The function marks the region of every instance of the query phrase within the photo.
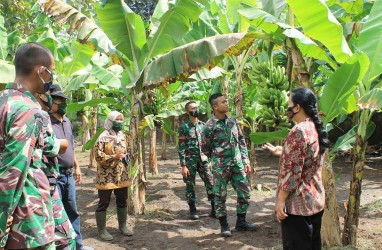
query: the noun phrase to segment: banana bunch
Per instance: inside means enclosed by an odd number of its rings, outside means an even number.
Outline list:
[[[288,119],[285,115],[285,109],[283,106],[277,107],[272,108],[270,107],[263,106],[262,113],[260,120],[265,126],[269,128],[272,127],[274,128],[279,127],[289,127],[290,125],[288,121]]]
[[[251,65],[252,63],[252,71],[249,76],[250,76],[251,79],[255,81],[259,84],[263,84],[266,83],[266,79],[267,79],[270,73],[270,67],[268,64],[264,63],[259,63],[255,60],[252,60]]]
[[[289,86],[288,79],[285,73],[285,68],[280,66],[276,66],[278,67],[272,67],[272,72],[270,75],[270,80],[271,86],[268,87],[271,87],[276,88],[282,90],[287,90]]]

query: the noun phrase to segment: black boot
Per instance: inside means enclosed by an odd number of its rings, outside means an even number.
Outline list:
[[[194,202],[190,203],[188,203],[190,211],[190,218],[191,220],[195,220],[199,219],[198,213],[196,209],[196,207]]]
[[[224,237],[231,237],[231,231],[228,224],[227,220],[227,216],[222,216],[224,217],[220,217],[219,220],[221,227],[221,236]]]
[[[251,224],[246,221],[246,215],[245,213],[243,214],[237,214],[237,220],[235,228],[238,231],[255,231],[257,230],[257,226],[255,224]]]
[[[209,217],[216,218],[216,215],[215,204],[213,200],[211,202],[211,210],[209,216]]]

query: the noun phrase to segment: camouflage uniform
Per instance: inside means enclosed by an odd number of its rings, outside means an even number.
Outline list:
[[[0,94],[0,199],[0,247],[5,247],[8,249],[15,249],[34,248],[43,246],[48,248],[55,239],[52,201],[49,182],[45,174],[42,169],[42,152],[45,145],[43,127],[43,114],[40,106],[34,96],[20,84],[15,83],[7,86],[5,90]],[[5,235],[6,225],[7,219],[11,214],[14,218],[8,235]]]
[[[236,210],[237,214],[245,214],[249,206],[250,192],[250,186],[246,177],[243,164],[249,164],[248,153],[244,137],[239,126],[235,118],[227,117],[222,120],[211,118],[205,123],[202,132],[201,150],[207,157],[212,159],[212,169],[214,180],[213,192],[215,197],[216,218],[226,216],[226,205],[227,187],[228,181],[230,181],[237,194],[237,206]]]
[[[75,242],[76,234],[72,226],[65,210],[57,188],[56,188],[51,192],[52,198],[53,214],[55,226],[55,245],[56,249],[76,249],[76,244]],[[59,174],[59,167],[57,157],[60,145],[60,140],[56,139],[51,123],[50,118],[48,113],[42,110],[44,117],[44,121],[43,125],[44,131],[44,138],[43,159],[42,157],[43,163],[42,168],[46,175],[47,176],[53,178],[57,178]]]
[[[204,123],[200,121],[194,125],[190,120],[187,120],[178,130],[179,137],[178,150],[180,160],[180,164],[187,167],[190,173],[190,174],[187,178],[183,177],[183,180],[186,184],[186,198],[188,203],[195,203],[196,200],[195,195],[195,182],[196,172],[198,172],[201,178],[204,182],[206,188],[208,199],[210,201],[213,197],[212,189],[213,187],[213,181],[211,171],[209,167],[209,163],[207,157],[202,153],[200,149],[201,135],[201,131]]]

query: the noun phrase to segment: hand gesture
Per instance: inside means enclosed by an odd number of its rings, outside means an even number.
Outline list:
[[[5,233],[8,234],[10,230],[10,226],[12,225],[13,220],[13,216],[9,216],[7,220],[7,224]]]
[[[125,157],[125,153],[124,153],[121,151],[117,151],[115,155],[114,154],[114,159],[123,159]]]
[[[267,144],[264,144],[262,148],[265,149],[269,150],[271,153],[277,156],[281,156],[283,148],[282,146],[275,146],[269,143],[265,143]]]
[[[189,174],[190,176],[189,168],[188,170],[187,166],[182,166],[181,172],[183,177],[186,178],[188,178]]]
[[[74,171],[74,176],[75,182],[76,184],[80,184],[82,180],[82,176],[81,171],[79,166],[75,168]]]
[[[244,167],[244,170],[246,174],[250,174],[251,172],[251,168],[250,164],[246,164]]]
[[[279,223],[283,220],[287,218],[288,216],[285,212],[285,202],[280,202],[282,201],[277,200],[275,206],[275,211],[277,219],[277,220]]]

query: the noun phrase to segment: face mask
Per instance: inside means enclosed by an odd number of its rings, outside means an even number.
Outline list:
[[[50,88],[53,83],[53,80],[54,76],[52,72],[46,68],[45,67],[45,71],[46,71],[50,74],[51,78],[50,76],[50,81],[46,82],[45,81],[40,75],[39,73],[38,75],[39,77],[42,82],[43,82],[44,86],[44,93],[40,93],[38,94],[43,94],[47,92],[47,90],[48,92]]]
[[[42,99],[40,95],[40,99],[41,101],[44,105],[45,106],[48,108],[49,111],[51,108],[53,103],[53,99],[52,98],[49,94],[45,93],[43,94],[39,94],[44,96]]]
[[[197,109],[195,110],[189,111],[189,115],[191,115],[193,117],[198,117],[199,115],[199,113]]]
[[[290,119],[292,119],[297,112],[294,112],[293,110],[297,105],[292,106],[294,107],[288,107],[286,111],[286,116]]]
[[[116,132],[118,132],[122,130],[123,128],[123,122],[119,121],[113,121],[112,129]]]
[[[56,112],[61,115],[62,115],[62,116],[66,114],[67,103],[65,102],[61,102],[63,103],[55,103],[58,107],[57,111]]]

